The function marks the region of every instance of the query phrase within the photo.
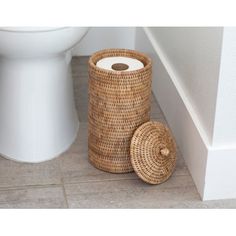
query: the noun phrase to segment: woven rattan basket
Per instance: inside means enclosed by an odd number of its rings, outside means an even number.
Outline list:
[[[154,184],[159,184],[165,182],[172,174],[174,170],[176,163],[176,145],[171,133],[169,129],[163,124],[160,122],[150,121],[146,123],[141,125],[135,132],[132,138],[131,143],[130,151],[131,157],[131,161],[134,169],[136,173],[141,179],[147,183]]]
[[[151,60],[145,55],[136,51],[123,49],[106,49],[98,52],[92,55],[89,61],[89,109],[88,153],[90,162],[96,167],[102,170],[114,173],[122,173],[134,171],[130,159],[130,144],[134,131],[142,124],[150,120],[150,106],[151,84],[151,77],[152,69]],[[114,71],[98,68],[96,62],[104,57],[123,56],[140,60],[144,64],[144,68],[133,71]]]

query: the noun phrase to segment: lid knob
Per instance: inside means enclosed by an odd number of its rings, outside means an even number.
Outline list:
[[[160,150],[161,155],[168,157],[166,156],[168,156],[170,152],[168,148],[164,148]]]

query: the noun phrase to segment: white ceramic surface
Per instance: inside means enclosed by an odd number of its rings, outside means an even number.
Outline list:
[[[71,55],[70,50],[84,36],[88,29],[83,27],[39,28],[39,29],[27,27],[25,29],[13,27],[12,29],[0,28],[0,154],[8,158],[18,161],[35,163],[51,159],[57,156],[66,150],[72,143],[76,136],[79,124],[74,104],[70,65]]]

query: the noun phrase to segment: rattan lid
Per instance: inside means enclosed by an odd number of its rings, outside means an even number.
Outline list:
[[[135,132],[132,138],[130,150],[131,160],[132,165],[137,175],[144,181],[151,184],[159,184],[165,181],[170,177],[174,170],[176,162],[176,145],[174,140],[169,129],[162,123],[153,121],[150,121],[140,126]]]

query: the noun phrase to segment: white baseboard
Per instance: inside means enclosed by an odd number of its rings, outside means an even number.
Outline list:
[[[236,148],[224,147],[222,148],[210,148],[208,152],[207,168],[205,180],[206,184],[205,183],[204,196],[204,200],[223,199],[236,199]]]
[[[157,99],[165,116],[183,156],[201,197],[204,200],[211,200],[236,198],[236,147],[229,146],[221,147],[211,146],[205,131],[201,125],[196,114],[183,89],[178,82],[178,78],[164,54],[160,45],[156,42],[148,28],[138,28],[136,31],[136,49],[148,53],[151,57],[153,61],[153,92]]]

